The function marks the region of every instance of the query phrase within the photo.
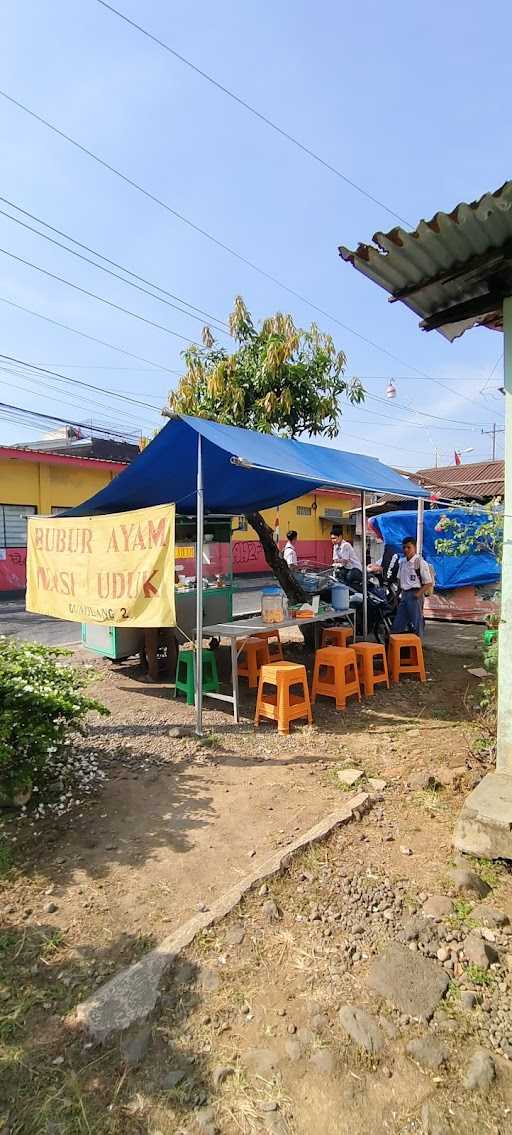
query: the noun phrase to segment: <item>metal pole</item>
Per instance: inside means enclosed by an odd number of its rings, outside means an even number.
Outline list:
[[[366,641],[368,635],[368,622],[367,599],[367,568],[366,557],[367,535],[366,504],[366,495],[364,491],[361,494],[361,513],[362,535],[362,562],[363,584],[363,636]]]
[[[424,500],[419,498],[417,505],[417,550],[420,555],[422,554],[423,546],[424,518]]]
[[[197,483],[196,496],[197,500],[196,521],[196,657],[196,734],[202,737],[203,730],[202,726],[203,672],[202,642],[203,634],[203,555],[204,533],[204,505],[202,459],[202,438],[198,433],[197,442]]]
[[[499,629],[497,757],[497,771],[512,775],[512,296],[504,300],[503,309],[504,350],[505,427],[504,514],[503,548],[501,590],[501,617]]]

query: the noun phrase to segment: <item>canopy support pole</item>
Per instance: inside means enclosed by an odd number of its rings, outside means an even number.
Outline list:
[[[201,737],[203,733],[202,717],[203,705],[203,658],[202,651],[203,629],[203,557],[204,535],[204,504],[202,458],[202,442],[201,433],[197,434],[197,479],[196,498],[197,502],[196,517],[196,655],[195,659],[196,669],[196,691],[195,695],[196,707],[196,734]]]
[[[424,520],[424,500],[420,498],[417,503],[417,552],[422,556],[423,546]]]
[[[366,500],[366,494],[364,490],[361,494],[361,515],[362,537],[362,564],[363,586],[363,636],[365,641],[368,636],[368,621],[367,598],[367,564],[366,560],[367,538]]]

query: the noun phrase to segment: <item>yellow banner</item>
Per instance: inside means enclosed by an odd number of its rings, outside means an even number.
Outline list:
[[[27,586],[26,607],[28,611],[49,615],[65,620],[118,626],[163,627],[175,625],[175,556],[174,551],[175,507],[171,504],[104,516],[71,518],[31,517],[28,522],[27,553]]]

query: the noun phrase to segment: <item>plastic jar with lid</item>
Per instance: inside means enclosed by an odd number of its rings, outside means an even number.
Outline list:
[[[278,624],[283,622],[285,618],[285,595],[279,586],[268,586],[262,589],[261,613],[263,621],[267,624]]]

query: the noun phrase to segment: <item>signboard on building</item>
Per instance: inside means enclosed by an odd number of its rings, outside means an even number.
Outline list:
[[[146,628],[175,626],[175,554],[174,549],[175,505],[167,504],[113,515],[73,518],[33,517],[28,520],[26,610],[71,621]]]

